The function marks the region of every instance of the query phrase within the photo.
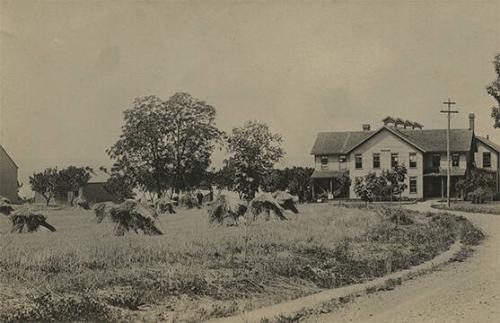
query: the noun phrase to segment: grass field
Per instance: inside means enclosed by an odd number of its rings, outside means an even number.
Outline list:
[[[228,227],[209,224],[206,209],[178,210],[176,215],[161,215],[157,222],[164,236],[148,236],[129,234],[122,237],[113,237],[113,223],[97,224],[93,212],[78,210],[47,210],[48,221],[58,229],[55,233],[41,231],[30,234],[9,234],[10,224],[7,217],[0,217],[0,321],[14,322],[39,321],[143,321],[196,322],[212,318],[232,315],[242,311],[276,303],[322,290],[359,282],[420,263],[447,249],[454,241],[474,233],[469,222],[448,215],[434,216],[401,211],[412,224],[398,225],[384,212],[336,207],[326,204],[300,205],[298,215],[289,214],[289,221],[255,222],[248,226]]]
[[[450,210],[473,213],[477,213],[496,214],[500,215],[500,201],[491,201],[484,204],[473,204],[468,201],[453,201],[450,206],[450,208],[447,207],[446,204],[436,204],[431,206],[437,209]]]

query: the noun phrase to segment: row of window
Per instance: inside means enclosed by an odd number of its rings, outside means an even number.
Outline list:
[[[433,154],[431,158],[431,164],[433,168],[439,168],[441,164],[441,154]],[[490,152],[483,152],[483,168],[491,168],[491,156]],[[416,153],[409,153],[409,168],[417,168],[417,157]],[[363,160],[361,154],[355,154],[355,169],[363,169]],[[373,153],[373,169],[380,169],[380,153]],[[460,154],[451,154],[451,161],[452,167],[459,167],[460,163]],[[397,153],[391,153],[391,167],[396,167],[399,162],[399,157]],[[324,154],[321,158],[321,165],[328,165],[328,156]],[[346,162],[346,155],[340,155],[339,162]]]
[[[372,165],[374,169],[380,169],[381,165],[380,160],[380,153],[375,153],[374,152],[372,162],[373,160],[373,165]],[[412,168],[416,168],[417,166],[417,157],[416,153],[409,153],[409,167]],[[358,169],[362,169],[363,167],[363,162],[362,155],[360,154],[355,154],[355,168]],[[397,153],[391,153],[391,167],[395,167],[398,166],[399,162],[399,154]]]
[[[441,154],[433,154],[431,160],[431,164],[433,168],[439,168],[441,164]],[[451,157],[451,163],[452,167],[459,167],[460,161],[460,155],[458,154],[452,154]]]

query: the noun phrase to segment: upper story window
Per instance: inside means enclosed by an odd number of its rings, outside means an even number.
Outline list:
[[[433,153],[431,162],[432,168],[439,168],[440,166],[441,159],[441,155],[439,154],[434,154]]]
[[[339,158],[339,162],[342,163],[346,162],[346,155],[340,155]]]
[[[392,153],[391,156],[391,167],[395,167],[398,166],[398,154],[396,153]]]
[[[356,154],[355,157],[355,168],[358,169],[362,169],[362,155],[360,154]]]
[[[483,168],[487,168],[491,167],[491,153],[489,152],[483,152]]]
[[[379,169],[380,167],[380,154],[378,153],[374,153],[373,156],[373,168],[375,169]]]
[[[416,168],[417,166],[417,154],[415,153],[410,153],[409,156],[409,167],[412,168]]]
[[[452,167],[459,167],[460,159],[460,155],[458,154],[452,154],[451,159]]]
[[[321,157],[320,155],[321,167],[322,168],[324,169],[328,167],[328,156],[326,155],[322,155]]]

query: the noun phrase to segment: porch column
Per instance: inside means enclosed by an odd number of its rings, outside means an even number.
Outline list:
[[[444,177],[441,177],[441,196],[443,200],[444,198]]]
[[[311,181],[312,195],[312,200],[314,201],[316,200],[315,191],[315,181],[313,180]]]
[[[329,181],[330,187],[330,194],[334,193],[333,192],[333,189],[332,180],[330,177]]]

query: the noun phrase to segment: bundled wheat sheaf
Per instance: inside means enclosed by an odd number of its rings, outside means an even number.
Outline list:
[[[102,222],[104,218],[108,217],[115,225],[115,235],[121,236],[130,231],[137,233],[143,232],[141,233],[148,235],[160,235],[164,234],[155,226],[155,212],[134,200],[127,200],[120,204],[116,204],[109,202],[99,203],[94,208],[98,223]]]
[[[174,214],[176,213],[174,207],[174,201],[171,200],[165,197],[158,199],[155,203],[155,210],[156,214],[164,214],[168,213],[170,214]]]
[[[260,217],[264,217],[264,219],[269,220],[273,218],[280,220],[286,220],[285,214],[285,210],[275,198],[269,193],[263,193],[253,199],[250,203],[247,211],[248,215],[254,219]]]
[[[197,207],[199,208],[200,206],[196,197],[193,193],[189,192],[180,197],[179,202],[180,205],[187,208],[193,208]]]
[[[214,223],[224,223],[230,225],[235,225],[238,218],[244,216],[247,210],[247,207],[244,202],[238,199],[229,197],[225,195],[219,195],[210,205],[209,210],[210,222]]]
[[[286,209],[298,214],[293,198],[290,194],[282,192],[279,196],[281,200],[276,199],[269,193],[264,193],[254,198],[248,205],[243,201],[239,199],[233,198],[223,195],[219,195],[211,204],[209,209],[210,223],[219,223],[229,225],[236,225],[239,219],[243,217],[254,220],[260,217],[266,220],[276,219],[281,220],[286,220],[285,209]],[[282,202],[286,207],[281,206]]]
[[[87,210],[91,209],[90,208],[90,205],[88,201],[80,197],[77,197],[74,201],[74,207],[77,208],[81,208]]]
[[[18,233],[27,232],[29,233],[37,231],[40,227],[44,227],[53,232],[57,230],[45,220],[48,218],[42,214],[36,213],[28,207],[24,207],[12,213],[9,217],[12,224],[11,233],[17,232]]]
[[[10,200],[4,197],[0,196],[0,214],[8,215],[14,210],[10,203]]]
[[[296,214],[299,213],[295,203],[294,198],[292,195],[287,192],[279,191],[275,191],[272,195],[278,202],[281,206],[283,209],[291,211]]]

